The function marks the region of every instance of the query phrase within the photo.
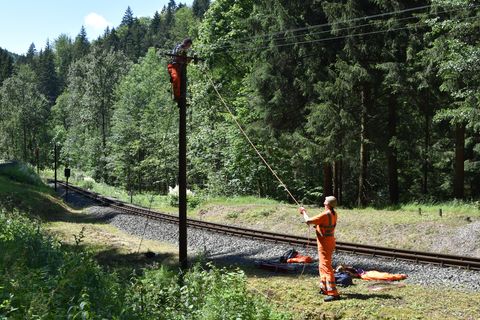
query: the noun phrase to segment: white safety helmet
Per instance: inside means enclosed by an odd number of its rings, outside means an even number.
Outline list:
[[[325,198],[325,202],[327,202],[327,204],[333,208],[337,207],[337,199],[333,196],[328,196]]]

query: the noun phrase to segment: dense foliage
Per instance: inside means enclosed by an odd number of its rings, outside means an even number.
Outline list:
[[[194,38],[194,48],[207,62],[189,67],[188,168],[189,188],[222,195],[251,194],[287,200],[287,195],[238,131],[209,82],[210,75],[255,144],[298,199],[304,202],[318,202],[323,195],[334,194],[346,205],[381,204],[415,200],[478,199],[480,195],[480,114],[479,105],[480,9],[477,0],[360,1],[352,0],[333,1],[221,0],[211,1],[195,0],[191,8],[171,0],[168,5],[151,17],[137,18],[129,7],[119,27],[105,30],[104,35],[90,43],[83,28],[74,41],[64,34],[38,52],[33,44],[25,56],[14,60],[0,50],[0,152],[0,156],[35,162],[37,147],[42,165],[51,166],[53,162],[53,143],[60,145],[62,162],[89,173],[96,179],[132,190],[158,190],[164,194],[177,180],[177,112],[171,95],[164,53],[187,36]]]

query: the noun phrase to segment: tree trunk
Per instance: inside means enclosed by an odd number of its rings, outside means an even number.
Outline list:
[[[424,149],[423,170],[422,192],[425,196],[428,192],[428,179],[429,159],[429,154],[430,132],[430,121],[428,113],[428,111],[425,111],[425,134]]]
[[[331,162],[324,162],[323,165],[323,191],[324,198],[328,196],[334,195],[333,194],[332,175],[332,167],[330,163]]]
[[[337,200],[337,203],[339,204],[341,203],[342,193],[341,195],[342,189],[342,171],[341,173],[342,167],[342,161],[340,160],[336,160],[333,165],[334,166],[333,171],[334,176],[333,181],[333,194]]]
[[[388,145],[386,149],[387,162],[388,168],[388,179],[390,202],[392,204],[397,204],[399,200],[398,175],[398,167],[396,147],[392,143],[396,136],[397,114],[396,115],[397,104],[397,100],[395,95],[391,95],[389,100],[388,107]]]
[[[457,124],[455,132],[455,161],[454,184],[454,197],[461,200],[464,196],[464,155],[465,133],[465,125],[461,124]]]
[[[102,144],[104,157],[107,154],[105,154],[106,152],[106,116],[102,111]]]
[[[28,162],[27,155],[27,132],[26,125],[23,125],[23,156],[23,160],[24,162]]]
[[[357,204],[359,207],[363,207],[367,205],[366,188],[367,166],[367,135],[366,126],[367,116],[366,89],[362,88],[360,95],[361,101],[360,124],[360,157],[359,162],[360,169],[358,183],[358,189]]]

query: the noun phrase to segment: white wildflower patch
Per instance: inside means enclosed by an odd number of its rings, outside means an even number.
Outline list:
[[[179,203],[179,187],[177,184],[174,188],[169,186],[169,190],[168,194],[170,205],[177,207],[178,207]],[[197,206],[199,204],[200,200],[199,198],[195,196],[195,193],[188,189],[187,189],[186,193],[188,206],[193,208]]]
[[[179,195],[179,186],[177,185],[173,188],[169,186],[169,190],[168,195],[170,196],[174,196],[178,197]],[[187,197],[192,196],[194,196],[194,193],[190,190],[188,188],[186,192],[187,196]]]
[[[87,189],[93,189],[95,182],[95,181],[92,177],[86,176],[84,176],[83,179],[82,186]]]

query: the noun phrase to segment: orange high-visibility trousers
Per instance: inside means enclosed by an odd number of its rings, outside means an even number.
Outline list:
[[[329,295],[337,296],[338,294],[336,287],[334,272],[332,265],[332,256],[335,249],[335,238],[332,236],[326,237],[322,237],[317,232],[317,240],[319,260],[320,286],[321,290],[326,294]]]
[[[168,64],[167,68],[170,75],[173,89],[174,97],[176,100],[180,98],[181,92],[181,83],[179,65],[177,64]]]

